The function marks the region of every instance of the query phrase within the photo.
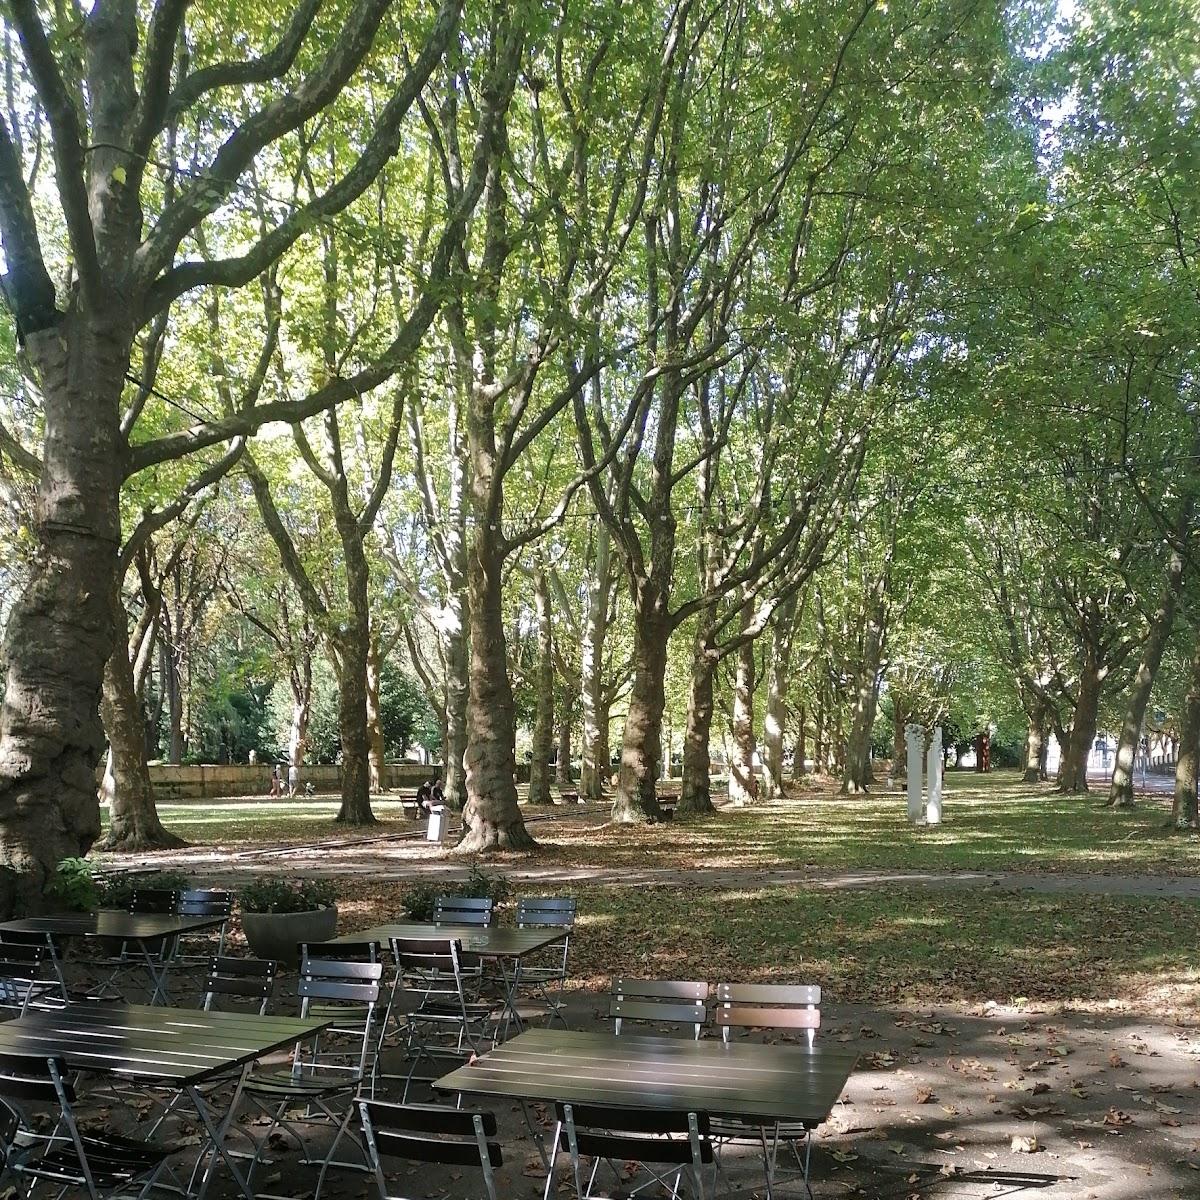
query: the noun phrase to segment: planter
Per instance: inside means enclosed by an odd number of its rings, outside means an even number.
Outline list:
[[[298,945],[307,942],[311,943],[328,941],[337,934],[337,905],[331,905],[323,908],[304,912],[278,913],[268,912],[264,913],[242,912],[241,917],[242,927],[251,950],[256,957],[275,960],[291,968],[298,965]]]

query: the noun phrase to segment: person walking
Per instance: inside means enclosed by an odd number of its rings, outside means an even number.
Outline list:
[[[288,767],[288,791],[289,797],[296,797],[299,787],[299,769],[297,765],[293,763]]]

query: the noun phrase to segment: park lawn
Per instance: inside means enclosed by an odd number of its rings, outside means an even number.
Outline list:
[[[1200,920],[1200,901],[1027,893],[990,889],[930,889],[913,886],[830,891],[784,886],[749,889],[604,886],[543,888],[521,883],[519,894],[566,893],[578,897],[580,916],[571,948],[572,984],[603,992],[612,976],[820,983],[829,1002],[900,1005],[982,1003],[1112,1007],[1193,1019],[1200,1017],[1200,969],[1191,932]],[[399,915],[405,885],[341,880],[340,925],[345,932]]]
[[[274,801],[262,798],[242,798],[158,804],[156,808],[164,824],[169,830],[192,844],[243,849],[259,846],[314,843],[318,841],[352,839],[412,831],[419,827],[416,822],[406,817],[401,803],[378,797],[373,798],[373,811],[380,821],[370,828],[341,825],[335,819],[341,803],[337,798],[321,797],[312,799]],[[108,828],[108,808],[101,808],[102,828]]]
[[[832,785],[807,787],[801,794],[780,802],[743,809],[728,808],[705,820],[634,828],[562,823],[535,831],[545,856],[569,864],[614,868],[763,869],[978,871],[1200,875],[1200,838],[1169,830],[1170,797],[1141,797],[1132,811],[1109,810],[1098,793],[1075,798],[1056,795],[1047,785],[1026,785],[1015,772],[947,774],[943,824],[937,828],[914,827],[907,821],[905,796],[884,790],[859,796],[839,796]]]

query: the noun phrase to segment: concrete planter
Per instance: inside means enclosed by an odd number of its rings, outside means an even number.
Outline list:
[[[298,966],[298,944],[328,941],[337,935],[337,905],[331,905],[317,910],[289,913],[262,913],[242,912],[241,917],[242,927],[251,950],[256,957],[275,960],[289,967]]]

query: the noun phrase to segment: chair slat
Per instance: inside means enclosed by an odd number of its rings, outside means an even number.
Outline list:
[[[475,1137],[474,1117],[480,1117],[485,1136],[494,1137],[497,1133],[496,1117],[493,1113],[449,1108],[443,1105],[413,1104],[402,1105],[384,1102],[364,1101],[375,1131],[410,1132]]]
[[[580,1154],[616,1160],[676,1164],[688,1164],[694,1160],[690,1141],[665,1138],[622,1136],[615,1134],[578,1130],[576,1134],[577,1144]],[[700,1146],[701,1161],[707,1164],[713,1161],[712,1143],[702,1142]]]
[[[709,984],[704,981],[677,981],[634,979],[620,977],[613,979],[610,989],[610,994],[633,998],[667,998],[683,1000],[706,1000],[709,995]]]
[[[820,1005],[822,997],[820,985],[785,985],[720,983],[716,989],[716,1000],[721,1003],[777,1005]]]
[[[738,1006],[720,1005],[714,1012],[715,1023],[720,1027],[728,1026],[746,1028],[754,1027],[784,1029],[820,1029],[820,1010],[815,1008],[782,1008],[751,1006]]]
[[[674,1023],[703,1024],[707,1023],[707,1009],[702,1003],[686,1004],[632,1001],[614,998],[610,1002],[608,1016],[613,1019],[623,1019]]]
[[[414,1135],[377,1131],[375,1136],[380,1155],[448,1165],[469,1166],[479,1166],[480,1152],[475,1142],[464,1142]],[[487,1146],[490,1163],[494,1168],[502,1165],[501,1147],[496,1143],[488,1141]]]

